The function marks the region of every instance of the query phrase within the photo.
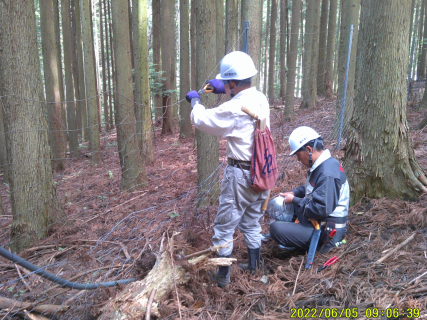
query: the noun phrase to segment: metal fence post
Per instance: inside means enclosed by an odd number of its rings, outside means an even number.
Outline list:
[[[345,74],[345,79],[344,83],[343,96],[341,106],[341,110],[339,126],[339,130],[337,144],[336,150],[340,149],[340,144],[344,114],[345,104],[346,100],[346,96],[348,77],[348,73],[350,60],[351,52],[352,41],[353,31],[353,25],[351,25],[350,28],[347,59]]]
[[[248,21],[244,21],[244,28],[242,48],[241,51],[242,51],[248,54],[248,45],[249,27],[249,23]]]

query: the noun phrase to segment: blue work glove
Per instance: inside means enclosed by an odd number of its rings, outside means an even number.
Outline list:
[[[223,84],[222,80],[217,79],[213,79],[206,82],[206,83],[213,87],[213,91],[211,91],[215,94],[224,94],[226,93],[224,88],[224,84]]]
[[[186,96],[186,100],[190,103],[193,98],[199,98],[200,100],[200,97],[197,91],[193,90],[194,91],[189,91]]]

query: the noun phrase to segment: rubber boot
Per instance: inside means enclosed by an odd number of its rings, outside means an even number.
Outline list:
[[[258,269],[260,265],[260,248],[253,249],[249,249],[248,247],[248,252],[249,260],[247,264],[241,263],[239,263],[240,268],[244,271],[250,270],[252,274],[254,274],[257,268]]]
[[[212,281],[217,283],[218,287],[223,288],[228,284],[231,282],[230,277],[230,266],[219,266],[218,269],[217,273],[211,274],[209,275],[211,280]],[[231,258],[231,255],[223,256],[221,256],[217,255],[217,258]]]

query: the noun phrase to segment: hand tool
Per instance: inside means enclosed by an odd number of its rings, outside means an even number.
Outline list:
[[[333,238],[336,234],[336,229],[332,229],[332,231],[328,232],[330,230],[325,230],[329,233],[327,233],[324,241],[319,251],[321,252],[325,245],[329,243]]]
[[[314,226],[314,230],[312,235],[311,238],[309,249],[307,257],[307,261],[305,267],[305,269],[310,269],[313,263],[314,258],[318,244],[321,233],[320,227],[319,223],[315,220],[313,219],[309,219],[309,220],[312,224]]]
[[[326,262],[325,263],[324,265],[318,268],[317,272],[319,272],[329,266],[333,264],[338,261],[338,260],[337,256],[335,256],[333,257]]]
[[[343,244],[346,244],[346,240],[344,238],[343,240],[335,243],[335,246],[338,247]]]
[[[205,93],[205,92],[208,93],[213,92],[214,89],[209,83],[207,84],[202,88],[204,89],[199,90],[198,93],[199,95]]]

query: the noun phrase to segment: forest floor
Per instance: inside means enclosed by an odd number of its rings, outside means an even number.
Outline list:
[[[231,266],[231,283],[223,290],[213,285],[206,270],[192,270],[190,283],[178,287],[179,309],[175,291],[171,293],[166,301],[158,301],[162,319],[178,319],[181,312],[183,319],[280,319],[320,317],[322,311],[322,318],[368,318],[371,311],[378,307],[377,318],[381,318],[381,310],[398,308],[400,316],[395,313],[389,319],[404,319],[402,311],[411,308],[427,319],[427,197],[424,193],[416,202],[381,199],[363,199],[350,209],[346,244],[323,255],[317,252],[312,269],[304,270],[306,254],[281,252],[272,241],[262,247],[262,268],[253,276],[242,272],[236,263]],[[178,134],[162,136],[159,122],[154,127],[155,162],[146,166],[148,183],[136,192],[120,192],[120,166],[115,133],[104,134],[101,141],[104,163],[91,168],[86,144],[81,144],[81,156],[68,160],[68,167],[62,172],[54,174],[58,193],[70,222],[51,231],[50,236],[19,255],[25,259],[67,280],[85,283],[131,278],[142,279],[153,266],[163,233],[182,232],[178,235],[176,253],[190,254],[210,247],[217,204],[202,210],[196,210],[197,150],[193,149],[194,139],[179,139]],[[124,287],[103,288],[92,291],[80,291],[62,288],[0,258],[0,296],[15,300],[30,302],[29,310],[41,304],[70,305],[69,311],[48,316],[52,319],[96,319],[100,314],[102,307]],[[315,110],[296,110],[296,120],[281,126],[281,108],[272,108],[272,129],[275,139],[281,176],[272,192],[272,196],[302,184],[305,179],[305,169],[293,159],[288,158],[287,139],[292,129],[300,125],[312,126],[324,136],[332,131],[336,101],[320,99]],[[6,213],[0,216],[0,244],[8,248],[10,227],[12,220],[8,185],[0,184],[0,190]],[[423,168],[427,171],[427,130],[410,131],[415,153]],[[236,229],[233,256],[240,262],[247,261],[247,253],[242,234]],[[427,111],[409,105],[407,115],[409,124],[412,129],[427,115]],[[22,316],[22,309],[1,309],[0,319],[14,319]],[[414,238],[381,263],[374,262],[414,234]],[[226,140],[220,140],[220,166],[221,176],[225,163]],[[339,258],[338,262],[318,273],[316,269],[336,254]],[[268,232],[268,220],[266,216],[262,221],[263,232]],[[333,148],[336,144],[327,138],[327,146]],[[334,154],[342,161],[343,150]],[[267,276],[267,283],[260,281],[263,275]]]

